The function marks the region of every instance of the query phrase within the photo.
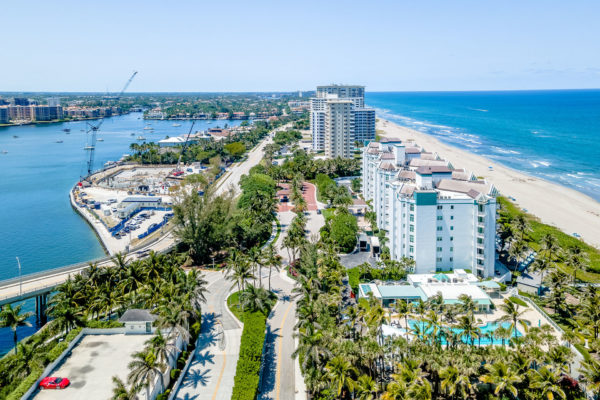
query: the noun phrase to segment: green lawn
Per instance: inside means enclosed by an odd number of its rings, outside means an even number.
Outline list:
[[[239,304],[239,292],[234,292],[229,296],[227,300],[227,304],[231,312],[243,323],[244,321],[244,313],[243,313]]]
[[[531,232],[529,233],[528,244],[531,248],[537,251],[539,250],[541,238],[548,233],[555,236],[561,248],[566,249],[576,245],[580,247],[587,253],[589,260],[589,267],[588,271],[580,271],[577,276],[580,280],[585,282],[600,283],[600,250],[599,250],[572,236],[563,232],[557,228],[540,222],[538,218],[519,209],[516,205],[506,198],[499,196],[498,201],[504,208],[500,211],[500,215],[507,215],[513,218],[520,214],[525,215],[531,227]],[[569,275],[572,275],[572,269],[561,263],[556,264],[560,270]]]

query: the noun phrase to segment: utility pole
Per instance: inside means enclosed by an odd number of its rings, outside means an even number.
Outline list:
[[[23,295],[22,294],[22,281],[21,266],[19,258],[20,257],[16,257],[17,263],[18,263],[19,279],[19,296]]]

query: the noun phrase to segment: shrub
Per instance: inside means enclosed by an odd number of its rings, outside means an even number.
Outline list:
[[[37,381],[41,375],[43,371],[40,369],[32,369],[31,374],[24,379],[16,386],[15,390],[6,397],[7,400],[19,400],[30,388]]]
[[[254,400],[257,394],[263,346],[265,338],[266,319],[266,315],[260,312],[244,313],[244,328],[242,334],[239,356],[231,399],[236,400]]]
[[[179,375],[181,371],[181,369],[175,368],[170,371],[170,376],[172,380],[176,380]]]
[[[523,307],[528,307],[527,303],[517,297],[513,296],[509,297],[510,301]]]
[[[124,324],[115,320],[101,321],[91,320],[86,322],[86,327],[96,329],[107,329],[123,327],[125,325]]]

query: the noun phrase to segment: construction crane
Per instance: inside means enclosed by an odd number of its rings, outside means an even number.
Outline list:
[[[175,171],[173,172],[173,176],[178,176],[182,175],[182,170],[181,172],[180,167],[183,155],[188,146],[189,140],[189,138],[192,132],[193,128],[195,124],[195,121],[192,121],[192,124],[188,133],[185,141],[180,154]]]
[[[96,124],[89,122],[86,123],[87,126],[86,135],[89,135],[91,132],[91,143],[85,146],[84,149],[89,152],[89,155],[87,163],[87,178],[91,175],[93,171],[94,156],[96,143],[97,132],[98,132],[105,118],[103,118]],[[134,78],[138,72],[134,71],[119,93],[114,99],[119,100]]]

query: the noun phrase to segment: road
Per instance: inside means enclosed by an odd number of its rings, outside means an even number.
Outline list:
[[[272,280],[272,288],[278,297],[278,301],[267,321],[267,331],[265,351],[265,364],[258,398],[262,400],[283,400],[306,399],[305,385],[300,370],[298,359],[294,359],[292,355],[296,348],[295,341],[293,335],[296,322],[296,301],[292,298],[293,280],[287,276],[285,267]],[[324,224],[324,218],[322,214],[318,214],[316,210],[325,208],[323,204],[317,202],[314,185],[305,182],[304,196],[310,210],[307,215],[307,236],[311,238],[319,234],[319,230]],[[289,257],[287,251],[282,245],[282,241],[295,214],[286,207],[284,211],[278,212],[277,216],[282,228],[280,235],[275,245],[286,266],[289,262]]]
[[[228,311],[226,301],[230,292],[231,282],[226,280],[222,271],[207,271],[204,278],[209,282],[206,305],[204,305],[204,309],[201,334],[195,356],[175,398],[182,400],[227,400],[231,398],[240,346],[242,330],[242,325]]]
[[[49,271],[45,274],[31,278],[24,277],[21,283],[15,280],[0,286],[0,305],[33,297],[40,294],[51,291],[51,289],[64,282],[71,276],[78,273],[87,268],[87,264],[85,263],[74,267],[66,271]],[[263,155],[262,153],[265,145],[272,142],[271,136],[273,132],[286,129],[289,124],[276,129],[264,139],[253,149],[249,153],[244,161],[233,166],[217,184],[216,194],[220,195],[231,188],[237,193],[239,193],[239,183],[242,175],[248,174],[250,169],[259,163]],[[157,252],[165,251],[173,247],[176,242],[176,238],[170,232],[156,241],[136,251],[151,250]],[[100,265],[111,265],[110,260],[99,264]],[[130,254],[130,258],[136,258],[137,256]]]

